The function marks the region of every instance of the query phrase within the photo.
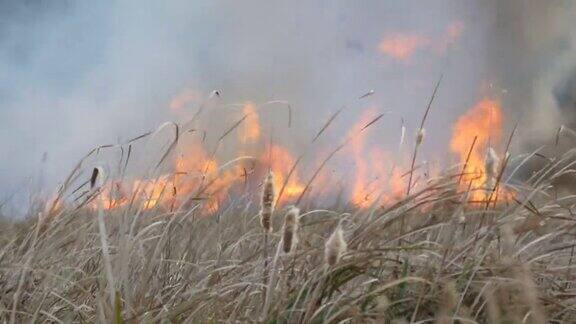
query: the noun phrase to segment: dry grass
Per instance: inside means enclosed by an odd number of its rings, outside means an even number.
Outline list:
[[[297,247],[289,254],[281,253],[283,210],[275,211],[272,233],[266,233],[259,224],[257,199],[239,198],[220,210],[217,217],[191,217],[190,211],[168,212],[160,207],[147,211],[122,208],[110,211],[66,210],[18,222],[3,221],[0,236],[0,316],[4,321],[23,322],[249,322],[253,321],[297,323],[304,322],[388,322],[399,319],[414,322],[463,323],[486,322],[576,322],[576,291],[573,287],[574,221],[572,213],[576,197],[555,195],[554,180],[572,170],[574,152],[569,152],[515,187],[518,192],[515,201],[490,204],[466,204],[468,193],[457,190],[458,172],[449,172],[391,206],[375,206],[357,211],[327,210],[305,210],[301,212]],[[325,266],[324,243],[340,222],[348,247],[347,252],[332,266]],[[262,246],[263,236],[268,236],[267,246]],[[402,222],[406,228],[405,235],[399,230]],[[268,246],[271,253],[263,253]]]
[[[327,162],[352,139],[348,138],[326,157],[309,179],[296,201],[300,211],[289,209],[289,218],[285,218],[287,209],[279,203],[288,180],[306,152],[297,158],[281,188],[273,188],[270,178],[259,190],[238,195],[224,204],[210,218],[203,215],[201,198],[212,183],[202,180],[200,188],[180,207],[158,205],[147,210],[134,194],[128,204],[107,211],[98,190],[107,183],[102,168],[83,181],[80,170],[84,161],[106,146],[92,150],[76,167],[58,191],[61,198],[71,191],[84,201],[73,206],[53,203],[33,207],[28,218],[20,221],[0,220],[0,319],[4,322],[82,322],[123,323],[272,322],[276,323],[365,322],[511,323],[576,322],[576,290],[573,286],[574,229],[576,196],[564,193],[556,186],[575,171],[576,150],[552,159],[523,182],[514,182],[519,169],[540,154],[535,153],[503,161],[508,172],[493,172],[490,188],[486,190],[490,201],[470,203],[462,165],[446,169],[439,178],[420,181],[417,186],[410,180],[405,197],[385,206],[375,204],[358,209],[341,207],[346,203],[338,202],[331,208],[315,209],[314,197],[305,197],[308,189]],[[160,128],[173,128],[175,135],[151,171],[152,179],[188,128],[168,122]],[[125,172],[134,142],[158,132],[144,134],[125,143],[120,166]],[[516,192],[514,199],[500,202],[497,187]],[[426,113],[417,135],[413,161],[422,142]],[[220,136],[212,157],[225,137],[244,120],[246,115]],[[323,134],[339,113],[341,108],[326,123],[310,143]],[[380,120],[382,113],[364,126],[361,132]],[[71,183],[90,186],[84,193]]]

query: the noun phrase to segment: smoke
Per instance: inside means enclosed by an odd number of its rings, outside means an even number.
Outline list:
[[[297,147],[311,137],[334,111],[346,104],[349,108],[328,140],[331,144],[348,131],[359,112],[369,108],[391,112],[377,127],[377,144],[394,151],[400,138],[400,117],[406,121],[409,134],[415,131],[435,82],[442,73],[445,77],[427,126],[427,145],[423,145],[424,155],[443,160],[454,119],[487,92],[486,84],[493,83],[509,92],[504,96],[512,115],[538,116],[539,109],[557,109],[552,89],[565,78],[573,39],[569,26],[574,7],[559,0],[522,6],[523,1],[491,2],[446,0],[428,1],[326,1],[286,2],[262,1],[255,3],[232,1],[77,1],[9,0],[0,2],[0,143],[4,158],[0,163],[0,197],[10,197],[14,192],[27,193],[40,187],[53,188],[85,152],[99,144],[115,143],[155,128],[167,120],[181,120],[190,115],[212,90],[220,89],[223,103],[264,102],[275,99],[287,100],[293,108],[293,128],[289,135],[281,134],[288,146]],[[237,118],[232,109],[208,112],[210,131],[216,137]],[[387,56],[382,40],[395,35],[406,35],[414,43],[408,51],[392,49],[401,56]],[[272,109],[262,118],[265,129],[285,117],[281,109]],[[171,110],[171,102],[179,96],[190,103]],[[375,94],[361,100],[356,99],[372,88]]]
[[[562,124],[573,125],[576,120],[574,115],[576,86],[576,54],[574,50],[576,43],[576,33],[574,29],[576,18],[576,4],[572,1],[557,0],[553,1],[530,1],[513,0],[509,1],[491,1],[488,5],[493,22],[489,24],[488,37],[486,41],[487,51],[487,72],[492,73],[499,86],[507,90],[503,100],[508,108],[508,118],[520,124],[518,146],[524,149],[530,149],[543,144],[550,144],[553,140],[556,130]]]
[[[563,116],[567,117],[564,121],[569,127],[574,128],[576,121],[576,67],[574,67],[565,78],[560,81],[553,89],[553,95]]]

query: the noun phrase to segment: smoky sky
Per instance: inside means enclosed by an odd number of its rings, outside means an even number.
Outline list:
[[[224,103],[252,101],[258,103],[276,99],[289,101],[294,110],[295,143],[317,130],[334,111],[344,105],[351,106],[338,126],[343,133],[349,122],[364,109],[371,107],[392,113],[377,127],[382,146],[397,145],[402,117],[410,132],[414,132],[435,84],[442,73],[444,79],[428,123],[426,155],[444,159],[452,122],[483,95],[496,93],[502,97],[507,115],[520,119],[522,109],[536,109],[532,96],[539,91],[549,92],[563,70],[573,62],[566,53],[573,49],[569,22],[574,6],[564,1],[551,1],[549,5],[528,5],[515,0],[506,6],[497,1],[447,0],[423,1],[313,1],[290,2],[270,1],[127,1],[1,0],[0,5],[0,141],[2,156],[0,163],[0,198],[56,185],[80,157],[96,145],[118,142],[152,129],[168,120],[182,118],[169,110],[170,100],[186,89],[193,89],[205,95],[215,89],[220,89]],[[429,41],[403,62],[386,56],[378,48],[383,37],[399,33],[420,35]],[[453,43],[437,50],[450,25],[462,25],[462,32]],[[356,99],[372,88],[376,93],[362,103]],[[224,120],[214,118],[211,124],[224,128]],[[539,22],[536,11],[548,13]],[[546,81],[539,81],[541,73],[546,75]],[[516,106],[506,108],[507,100]],[[543,50],[550,43],[555,47]]]

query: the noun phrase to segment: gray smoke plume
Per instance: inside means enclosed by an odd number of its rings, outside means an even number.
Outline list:
[[[491,83],[503,100],[509,120],[520,118],[539,121],[550,115],[540,132],[546,132],[558,121],[561,111],[557,106],[569,107],[570,77],[574,61],[570,56],[574,41],[574,6],[568,1],[466,1],[448,0],[426,1],[306,1],[302,2],[176,1],[131,1],[3,0],[0,5],[0,142],[3,158],[0,162],[0,198],[9,198],[14,193],[26,194],[41,187],[53,189],[81,156],[96,145],[119,142],[153,129],[167,120],[182,119],[192,114],[214,88],[222,91],[222,103],[263,102],[276,99],[289,101],[294,110],[292,135],[281,134],[288,146],[297,147],[312,136],[332,113],[343,105],[350,106],[326,141],[333,145],[363,110],[371,107],[391,113],[376,127],[374,144],[393,150],[398,146],[402,116],[410,134],[414,133],[436,80],[444,73],[443,83],[429,119],[423,154],[431,159],[444,159],[453,120],[487,92],[485,85]],[[382,52],[382,39],[402,33],[417,46],[407,59],[399,60]],[[230,110],[209,113],[211,132],[216,135],[235,121]],[[190,88],[199,96],[175,114],[170,108],[170,101]],[[283,122],[283,112],[274,110],[262,116],[264,127]],[[371,89],[375,90],[372,96],[357,100]]]
[[[508,116],[520,122],[519,134],[522,139],[519,144],[525,149],[548,143],[554,138],[555,130],[562,124],[573,125],[575,121],[574,108],[574,94],[576,90],[576,54],[574,50],[576,45],[576,4],[572,1],[559,0],[549,1],[523,1],[519,0],[503,1],[493,0],[490,5],[490,14],[493,18],[486,42],[487,50],[487,71],[494,74],[500,86],[507,89],[505,104],[510,112]]]

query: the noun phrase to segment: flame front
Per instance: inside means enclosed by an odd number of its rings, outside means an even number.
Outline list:
[[[466,190],[470,189],[470,201],[484,201],[492,195],[492,189],[488,185],[490,179],[488,179],[485,160],[488,148],[496,146],[501,140],[503,118],[499,101],[488,98],[484,98],[476,104],[456,121],[453,130],[453,135],[451,139],[450,146],[451,151],[457,154],[460,163],[463,167],[461,181],[461,189]],[[504,198],[508,197],[509,193],[499,189],[500,196]]]
[[[201,141],[188,141],[174,161],[173,172],[165,174],[151,180],[135,179],[131,181],[115,182],[101,189],[99,199],[104,202],[103,208],[108,210],[126,206],[133,200],[141,208],[145,210],[160,207],[170,208],[181,206],[192,201],[201,201],[203,214],[210,214],[216,212],[231,190],[240,190],[239,184],[248,182],[249,173],[246,167],[241,164],[234,164],[223,167],[217,159],[211,157],[205,150]],[[259,153],[254,145],[261,140],[261,129],[259,116],[255,105],[247,102],[242,109],[242,113],[246,116],[237,133],[238,147],[236,152],[238,156],[260,154],[257,160],[262,169],[269,168],[275,173],[275,186],[280,190],[294,163],[294,159],[288,150],[279,144],[273,145],[271,149]],[[280,204],[296,197],[303,192],[304,187],[297,172],[293,172],[284,189]],[[94,200],[89,206],[94,209],[98,208],[98,201]]]
[[[376,112],[372,109],[365,111],[357,123],[353,126],[348,135],[352,139],[350,145],[350,152],[353,159],[354,167],[354,173],[353,175],[354,181],[351,199],[352,203],[356,206],[361,207],[368,205],[373,201],[374,187],[378,187],[378,183],[379,177],[384,176],[383,169],[380,164],[375,161],[379,161],[371,155],[370,161],[366,161],[365,152],[365,139],[368,134],[360,134],[363,126],[376,116]]]
[[[363,114],[347,135],[351,140],[349,153],[353,161],[354,168],[352,176],[353,182],[353,187],[350,199],[353,205],[359,208],[368,207],[374,203],[386,203],[400,196],[405,185],[402,179],[399,171],[389,154],[375,145],[367,147],[365,141],[369,137],[369,133],[360,130],[377,115],[377,111],[373,109],[368,109]]]
[[[266,159],[272,159],[269,162],[270,168],[274,174],[274,184],[277,189],[277,192],[280,191],[295,161],[289,151],[280,145],[273,145],[271,151],[272,152],[265,153],[261,158],[262,161],[266,161]],[[293,172],[283,191],[282,197],[280,197],[280,202],[285,202],[300,195],[304,189],[304,184],[302,184],[297,173],[298,172]]]
[[[154,179],[137,179],[112,182],[100,190],[100,197],[105,209],[113,209],[124,206],[135,206],[145,210],[156,208],[172,209],[200,204],[201,213],[210,214],[218,211],[224,200],[242,193],[242,189],[253,192],[265,174],[270,170],[274,173],[276,192],[283,194],[277,202],[284,204],[297,198],[304,192],[305,184],[297,168],[290,174],[295,162],[293,155],[286,147],[278,143],[266,146],[262,137],[261,128],[257,107],[250,102],[242,106],[242,113],[245,117],[236,134],[236,157],[246,157],[223,165],[217,158],[207,153],[204,147],[204,140],[196,139],[184,142],[177,147],[178,153],[174,159],[172,170]],[[349,141],[340,158],[345,164],[345,175],[348,181],[343,180],[349,200],[355,208],[366,208],[375,204],[385,205],[402,198],[406,190],[406,167],[401,164],[409,160],[409,156],[402,158],[402,151],[392,154],[380,148],[379,142],[367,144],[374,127],[364,129],[378,114],[377,109],[366,109],[355,124],[350,129],[344,138]],[[485,157],[488,148],[498,145],[501,139],[502,114],[499,102],[485,97],[456,121],[450,144],[451,151],[456,153],[463,168],[460,184],[462,190],[470,190],[470,201],[484,201],[495,193],[500,198],[508,199],[512,194],[500,188],[493,192],[490,186],[495,183],[487,174]],[[328,184],[330,176],[322,173],[316,183],[315,195],[337,194],[335,187]],[[426,172],[414,177],[414,185],[418,186]],[[90,208],[98,208],[98,200],[91,203]]]

